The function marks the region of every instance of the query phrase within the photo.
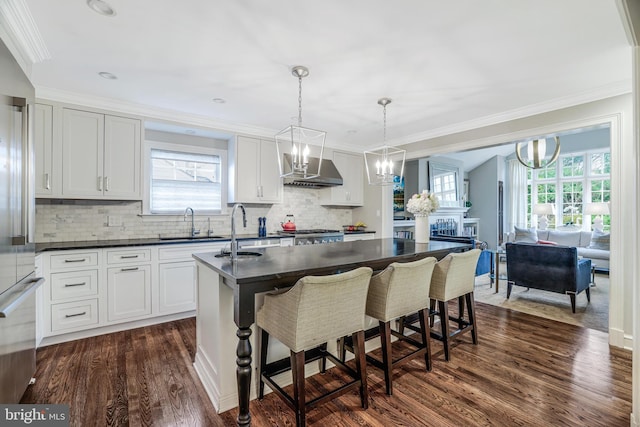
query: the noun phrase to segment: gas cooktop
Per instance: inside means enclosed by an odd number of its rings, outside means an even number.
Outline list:
[[[340,230],[322,229],[308,229],[306,230],[301,230],[287,231],[283,230],[277,232],[280,234],[296,235],[311,234],[332,233],[342,233],[342,231]]]

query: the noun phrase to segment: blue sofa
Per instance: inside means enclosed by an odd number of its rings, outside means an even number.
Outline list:
[[[591,265],[591,259],[578,259],[576,247],[543,245],[524,243],[506,243],[506,249],[508,286],[507,295],[509,299],[513,285],[566,294],[570,296],[572,310],[575,314],[575,297],[584,290],[588,301],[590,301],[590,287]]]

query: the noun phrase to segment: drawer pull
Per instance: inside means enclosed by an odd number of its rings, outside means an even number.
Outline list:
[[[85,311],[81,313],[71,314],[65,315],[65,318],[70,318],[74,317],[83,316],[87,314],[87,312]]]
[[[128,259],[137,258],[140,256],[138,255],[127,255],[125,256],[120,256],[121,259]]]
[[[82,286],[86,285],[86,282],[82,282],[80,283],[73,283],[63,285],[66,287],[71,287]]]
[[[86,261],[86,258],[81,258],[83,259],[65,259],[65,263],[69,263],[82,262]]]
[[[122,272],[131,271],[136,271],[140,268],[136,267],[131,267],[133,268],[122,268],[121,270]]]

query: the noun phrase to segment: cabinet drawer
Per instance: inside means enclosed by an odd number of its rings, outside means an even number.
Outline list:
[[[88,270],[86,271],[80,271],[57,273],[51,274],[50,282],[51,290],[51,301],[60,300],[97,295],[98,291],[98,270]]]
[[[150,261],[150,249],[138,249],[136,250],[114,250],[106,251],[107,255],[107,264],[112,264],[131,263],[145,261]]]
[[[158,257],[160,261],[169,260],[192,260],[192,254],[199,253],[218,251],[226,246],[229,246],[230,242],[228,241],[204,245],[200,244],[171,245],[171,247],[159,249],[158,253]]]
[[[55,304],[51,304],[51,326],[52,332],[68,329],[84,327],[97,324],[98,322],[98,304],[97,299],[91,299],[80,301],[67,303]]]
[[[90,266],[97,266],[98,262],[98,251],[92,252],[83,252],[64,254],[51,255],[50,260],[50,264],[51,270],[74,268]]]

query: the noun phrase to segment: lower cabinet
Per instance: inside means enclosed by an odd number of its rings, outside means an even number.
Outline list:
[[[159,264],[158,284],[159,298],[159,312],[165,314],[192,310],[196,310],[196,266],[195,261],[182,261],[180,262],[171,262]]]
[[[122,320],[133,320],[151,314],[151,265],[135,265],[137,266],[115,267],[107,269],[107,318],[108,322]]]
[[[375,238],[375,233],[363,233],[359,234],[356,234],[344,235],[343,240],[345,242],[355,241],[362,240],[371,240]]]
[[[175,244],[140,247],[100,248],[77,250],[46,251],[38,255],[38,273],[46,278],[42,291],[42,311],[39,329],[47,342],[52,343],[108,332],[117,329],[128,328],[127,323],[133,327],[194,315],[197,303],[196,280],[196,263],[191,254],[218,251],[229,242],[218,242],[203,244]]]

